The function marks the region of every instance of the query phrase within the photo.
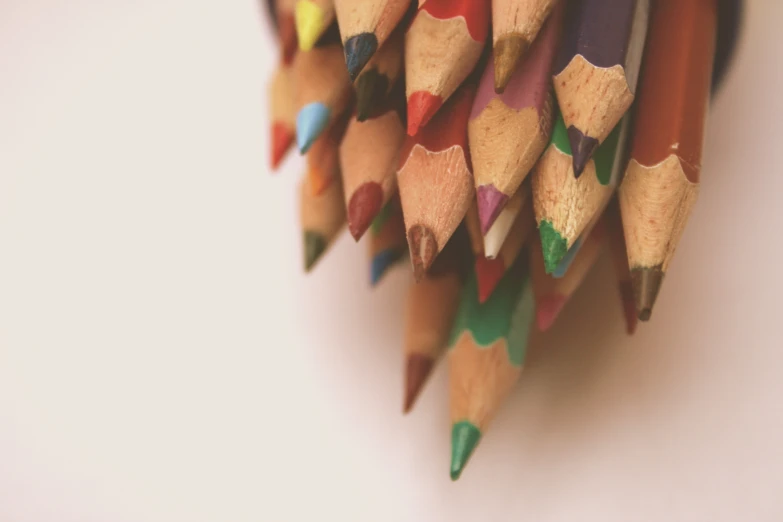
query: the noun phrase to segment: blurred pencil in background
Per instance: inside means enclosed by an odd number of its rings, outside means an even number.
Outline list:
[[[308,51],[312,50],[318,41],[330,27],[335,17],[334,4],[333,0],[297,0],[295,8],[295,21],[299,47],[303,51]]]
[[[380,51],[371,58],[366,67],[356,78],[355,85],[357,104],[357,119],[364,122],[373,112],[387,105],[391,91],[398,84],[403,85],[403,98],[400,105],[405,112],[404,84],[397,81],[401,76],[403,65],[404,33],[400,30],[396,30]]]
[[[276,170],[293,144],[296,131],[295,123],[296,117],[296,108],[294,96],[294,88],[291,68],[280,63],[274,75],[269,88],[269,111],[271,119],[270,144],[270,157],[272,170]]]
[[[306,176],[300,184],[300,218],[303,234],[304,256],[304,269],[309,272],[321,258],[325,252],[333,242],[345,224],[345,210],[340,177],[338,176],[324,189],[320,193],[316,193],[310,182],[310,177]]]
[[[387,272],[396,265],[404,261],[408,250],[402,211],[398,197],[393,197],[383,208],[371,223],[369,234],[370,274],[371,285],[376,286]]]

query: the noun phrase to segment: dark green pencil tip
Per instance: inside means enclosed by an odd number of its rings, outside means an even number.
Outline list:
[[[376,68],[372,68],[360,75],[356,83],[356,94],[357,120],[362,122],[369,118],[372,114],[383,102],[389,86],[389,80],[387,76],[379,73]]]
[[[452,429],[450,477],[454,482],[460,477],[468,461],[476,447],[481,437],[481,432],[473,423],[466,421],[461,421],[453,425]]]
[[[665,273],[663,271],[661,266],[655,266],[644,268],[634,268],[631,272],[632,283],[639,321],[640,320],[645,322],[650,320],[654,305],[659,293]]]
[[[327,246],[327,240],[320,234],[306,230],[303,235],[304,249],[304,261],[305,271],[309,272],[325,251]]]
[[[544,219],[539,225],[539,230],[541,241],[546,273],[549,274],[553,273],[567,253],[568,249],[567,242],[562,236],[554,227],[552,223]]]

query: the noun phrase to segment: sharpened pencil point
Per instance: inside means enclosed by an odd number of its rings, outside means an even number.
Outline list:
[[[303,51],[309,51],[312,49],[324,30],[324,12],[318,5],[308,0],[299,0],[296,5],[295,10],[295,19],[299,48]]]
[[[398,249],[388,249],[380,252],[374,256],[371,262],[371,286],[375,287],[392,266],[394,266],[403,257],[404,253]]]
[[[541,239],[543,255],[545,264],[545,270],[547,274],[552,274],[557,268],[560,262],[567,254],[568,248],[566,239],[556,230],[551,222],[544,220],[539,223],[539,231]]]
[[[346,40],[344,46],[344,53],[349,76],[352,82],[353,82],[378,49],[378,41],[376,35],[372,33],[361,33]]]
[[[574,177],[579,178],[593,155],[599,144],[597,139],[587,136],[578,129],[572,125],[567,130],[570,146],[572,153]]]
[[[325,252],[327,245],[326,239],[320,234],[309,231],[305,231],[303,236],[304,248],[304,266],[306,272],[310,272],[313,267],[323,254]]]
[[[382,207],[383,199],[383,192],[381,186],[375,182],[366,182],[356,189],[350,199],[348,206],[348,227],[351,234],[357,242],[370,226],[373,220],[379,213]]]
[[[301,154],[306,153],[319,136],[323,133],[329,121],[331,113],[330,109],[320,102],[315,102],[304,106],[297,115],[296,134],[297,132],[297,145]]]
[[[408,97],[407,115],[408,125],[407,131],[408,135],[413,136],[418,132],[421,127],[426,125],[443,104],[442,98],[431,94],[425,91],[416,91]]]
[[[294,140],[294,134],[290,131],[286,125],[279,123],[274,123],[272,128],[271,137],[271,169],[276,170],[279,166],[289,148],[292,144]]]
[[[486,235],[506,204],[509,198],[492,185],[482,185],[477,188],[477,204],[481,231],[482,235]]]
[[[356,94],[357,120],[363,122],[367,120],[373,112],[379,108],[382,104],[389,86],[389,80],[387,76],[379,73],[374,67],[360,75],[356,83]]]
[[[665,274],[659,266],[648,268],[634,268],[631,272],[632,283],[638,317],[642,321],[647,321],[651,318],[651,314],[660,289]]]
[[[539,331],[544,332],[550,329],[566,304],[567,298],[561,295],[547,296],[539,300],[536,305],[536,323]]]
[[[475,267],[477,282],[479,303],[483,304],[488,300],[503,277],[505,273],[505,267],[503,261],[499,259],[488,259],[483,256],[479,256],[476,260]]]
[[[416,281],[420,281],[424,276],[432,264],[438,252],[438,248],[437,241],[434,235],[427,227],[420,225],[415,225],[408,230],[408,238],[412,262]]]
[[[451,459],[450,474],[452,481],[458,480],[464,469],[468,461],[478,444],[481,437],[481,431],[472,423],[468,421],[462,421],[452,425],[451,450]]]
[[[529,44],[521,35],[515,34],[510,34],[499,39],[494,47],[494,84],[495,92],[499,94],[503,93],[513,74],[520,60],[528,50]]]
[[[409,354],[406,361],[405,380],[405,390],[403,410],[406,414],[410,412],[430,374],[434,366],[434,360],[430,357],[420,354]]]

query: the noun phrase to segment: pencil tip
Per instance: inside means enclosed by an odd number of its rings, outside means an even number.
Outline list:
[[[647,321],[651,318],[651,314],[660,289],[665,274],[660,266],[648,268],[636,268],[631,271],[633,289],[638,317],[642,321]]]
[[[529,46],[528,42],[520,35],[516,34],[512,34],[503,37],[498,40],[494,47],[494,80],[495,92],[499,94],[503,93],[513,74],[520,60],[527,50]]]
[[[344,46],[344,53],[349,76],[352,82],[353,82],[377,50],[378,42],[376,35],[373,33],[361,33],[346,40]]]
[[[451,459],[450,474],[452,481],[456,481],[461,475],[468,461],[478,444],[481,437],[481,431],[472,423],[468,421],[461,421],[452,425],[451,446]]]
[[[476,260],[475,267],[477,282],[479,303],[482,304],[488,300],[503,277],[505,273],[505,268],[502,260],[498,259],[488,259],[483,256],[479,256]]]
[[[597,139],[587,136],[578,129],[572,125],[567,129],[570,146],[572,153],[574,177],[579,178],[593,155],[599,144]]]
[[[357,120],[360,122],[367,120],[377,106],[381,105],[382,99],[388,89],[389,79],[386,75],[381,74],[374,68],[371,69],[361,74],[356,82],[356,94]]]
[[[420,354],[409,354],[406,361],[405,380],[405,390],[403,410],[406,414],[410,412],[430,374],[434,366],[434,362],[433,358]]]
[[[508,196],[499,191],[494,185],[488,184],[486,185],[480,185],[477,189],[477,205],[481,231],[482,235],[486,235],[509,199]]]
[[[539,230],[541,241],[546,273],[551,274],[556,271],[560,261],[566,256],[568,249],[566,239],[556,230],[551,222],[546,220],[542,220],[539,225]]]
[[[351,234],[357,242],[366,231],[380,211],[383,203],[383,192],[381,186],[375,182],[365,182],[356,189],[350,199],[347,210],[348,218],[348,227]]]
[[[426,91],[416,91],[409,96],[407,102],[407,114],[408,126],[407,131],[408,135],[413,136],[417,133],[422,126],[426,125],[442,105],[443,101],[440,96],[436,96]]]
[[[567,298],[561,295],[551,295],[538,300],[536,307],[536,321],[539,331],[544,332],[550,329],[566,304]]]
[[[384,250],[373,256],[371,263],[371,286],[375,287],[392,266],[402,259],[404,253],[397,249],[392,248]]]
[[[301,154],[306,153],[315,141],[324,131],[330,119],[330,109],[320,102],[314,102],[302,107],[297,115],[296,134],[297,142],[297,146]]]
[[[273,170],[277,169],[285,156],[286,153],[294,141],[294,135],[285,124],[277,122],[272,125],[271,140],[271,167]]]
[[[295,10],[295,21],[299,47],[303,51],[310,51],[314,46],[323,31],[324,15],[323,10],[313,2],[309,0],[299,0],[296,5]]]
[[[408,237],[412,262],[416,281],[420,281],[424,276],[432,264],[438,252],[438,245],[435,237],[431,230],[422,225],[415,225],[408,230]]]
[[[619,285],[623,306],[624,315],[626,324],[626,331],[628,335],[632,335],[636,332],[638,318],[636,312],[635,300],[634,297],[632,283],[626,280],[627,281],[621,281]]]
[[[303,236],[304,248],[304,265],[306,273],[311,271],[311,270],[326,250],[327,244],[326,238],[322,235],[318,233],[310,231],[305,231]]]

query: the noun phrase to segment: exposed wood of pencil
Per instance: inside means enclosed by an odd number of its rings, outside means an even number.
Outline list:
[[[396,170],[398,154],[405,137],[405,133],[398,110],[392,109],[379,116],[360,123],[354,116],[351,120],[339,149],[349,227],[351,234],[357,240],[363,235],[372,221],[396,190]]]
[[[601,219],[581,246],[568,270],[563,276],[558,278],[547,274],[544,267],[543,257],[540,244],[534,240],[531,252],[531,270],[533,287],[536,303],[536,320],[539,331],[547,331],[554,323],[571,297],[580,286],[598,259],[605,237],[605,220]]]
[[[634,99],[648,24],[649,0],[581,0],[570,3],[561,52],[555,66],[554,85],[559,106],[569,130],[577,176],[598,145],[603,142],[631,105]]]
[[[380,222],[373,221],[371,229],[369,245],[368,249],[371,257],[373,257],[385,251],[394,250],[400,250],[407,251],[407,241],[401,207],[398,197],[393,197],[387,204],[377,218],[381,220]]]
[[[643,75],[631,157],[620,191],[620,203],[628,253],[640,320],[649,319],[662,279],[668,268],[697,196],[706,116],[708,108],[716,29],[715,3],[704,0],[689,2],[662,0],[656,4],[651,25],[647,56]]]
[[[364,33],[371,33],[375,36],[377,48],[381,49],[384,43],[403,18],[410,4],[410,0],[335,0],[336,14],[343,42],[354,36]]]
[[[408,100],[408,116],[409,134],[414,134],[421,125],[425,125],[438,109],[455,91],[474,68],[481,55],[489,28],[489,3],[484,0],[465,0],[458,2],[451,0],[429,0],[418,12],[406,35],[405,50],[406,92]]]
[[[501,93],[505,88],[512,74],[535,40],[546,19],[550,14],[558,0],[492,0],[492,17],[494,64],[494,73],[493,82],[496,90]]]
[[[473,198],[473,177],[467,149],[467,121],[475,89],[467,84],[453,98],[434,119],[415,136],[406,138],[400,154],[400,163],[397,176],[414,270],[417,279],[421,279],[463,218]]]
[[[345,209],[343,201],[341,182],[339,176],[324,190],[320,194],[316,194],[309,182],[310,176],[305,176],[300,185],[300,221],[303,232],[304,254],[304,262],[306,271],[310,271],[317,261],[321,258],[345,224]]]
[[[351,100],[352,92],[351,85],[343,63],[342,49],[338,43],[322,47],[317,47],[310,51],[297,53],[294,62],[294,76],[296,88],[297,109],[311,103],[320,103],[330,109],[332,121],[345,110]]]
[[[291,69],[281,64],[276,71],[269,89],[269,109],[272,123],[271,130],[271,163],[273,168],[277,167],[293,143],[295,137],[296,107],[294,97],[294,87]]]

